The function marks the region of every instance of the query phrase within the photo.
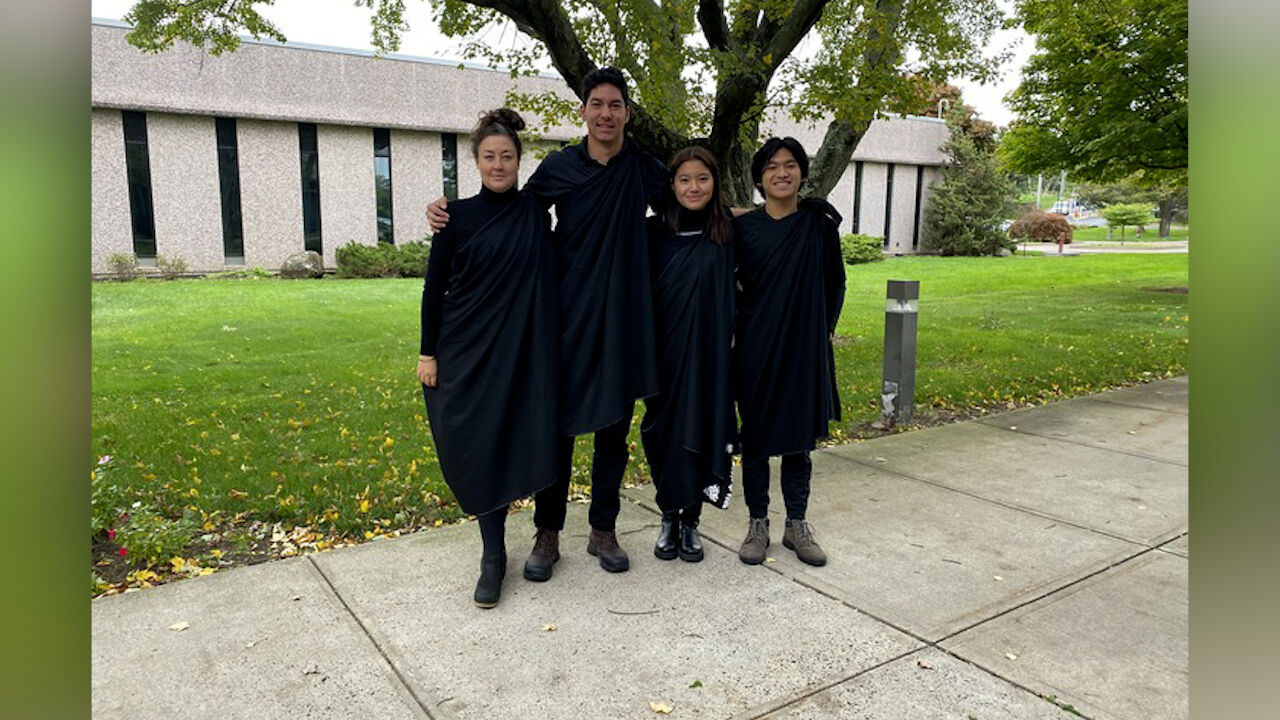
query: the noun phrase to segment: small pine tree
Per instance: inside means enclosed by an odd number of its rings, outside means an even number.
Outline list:
[[[970,136],[950,121],[951,138],[941,149],[951,158],[951,163],[943,168],[941,181],[932,188],[929,208],[926,213],[923,239],[926,249],[945,255],[994,255],[1005,249],[1013,249],[1013,243],[1001,229],[1001,224],[1013,213],[1015,191],[1007,176],[999,169],[995,152],[978,147]]]

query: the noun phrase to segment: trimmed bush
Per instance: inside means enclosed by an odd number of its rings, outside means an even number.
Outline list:
[[[188,271],[188,265],[186,261],[179,257],[157,256],[156,265],[162,277],[167,280],[176,279]]]
[[[1064,216],[1034,210],[1023,215],[1010,226],[1008,231],[1010,239],[1034,242],[1056,243],[1061,242],[1068,244],[1072,242],[1072,228]]]
[[[417,277],[425,276],[427,259],[430,249],[428,244],[415,241],[398,246],[390,243],[379,243],[373,246],[356,243],[349,243],[336,249],[337,275],[342,278]]]
[[[398,246],[401,261],[400,274],[405,277],[425,277],[430,250],[430,243],[423,241],[411,241]]]
[[[107,262],[111,272],[117,280],[125,282],[137,279],[143,275],[136,253],[115,253],[109,256]]]
[[[858,234],[846,234],[841,236],[841,249],[843,258],[846,263],[851,265],[872,262],[882,261],[884,257],[883,250],[883,238],[874,236]]]

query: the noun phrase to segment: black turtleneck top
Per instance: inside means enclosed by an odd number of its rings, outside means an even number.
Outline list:
[[[672,258],[681,250],[697,241],[705,235],[710,217],[710,213],[705,207],[698,211],[690,211],[682,206],[678,211],[677,222],[678,232],[672,233],[661,216],[656,216],[650,220],[662,231],[650,233],[649,252],[651,267],[651,279],[656,282]]]
[[[478,195],[449,203],[448,210],[450,217],[448,225],[433,237],[422,294],[420,354],[425,355],[436,355],[441,323],[443,300],[448,291],[452,270],[452,261],[457,247],[468,239],[499,211],[517,198],[520,190],[514,185],[505,192],[497,193],[483,186]]]

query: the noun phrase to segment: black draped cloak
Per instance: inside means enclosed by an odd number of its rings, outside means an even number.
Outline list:
[[[844,277],[837,227],[841,217],[826,201],[806,200],[795,213],[775,221],[761,208],[736,218],[739,297],[737,307],[735,353],[735,390],[741,422],[742,453],[756,458],[812,450],[818,439],[828,436],[828,421],[840,419],[840,404],[836,387],[833,351],[830,340],[843,303]]]
[[[447,274],[447,291],[439,310],[439,328],[435,351],[438,362],[437,388],[423,387],[427,411],[443,475],[464,512],[479,515],[547,487],[555,481],[557,339],[554,264],[547,213],[531,194],[513,190],[499,195],[485,190],[482,195],[452,203],[449,209],[455,221],[437,237],[429,263],[437,262],[436,245],[450,244],[452,252]],[[427,312],[424,306],[424,343],[427,347]]]
[[[730,499],[730,461],[737,434],[733,402],[731,367],[734,289],[732,244],[715,245],[701,231],[682,239],[682,246],[667,260],[660,246],[673,240],[669,229],[659,217],[650,217],[648,223],[651,252],[663,258],[653,266],[654,309],[661,393],[646,399],[647,410],[642,423],[642,439],[656,489],[656,502],[665,511],[681,510],[702,500],[724,509]]]
[[[626,416],[635,400],[653,395],[658,389],[651,293],[645,234],[646,203],[660,195],[666,184],[666,168],[627,139],[622,150],[602,166],[587,154],[585,141],[552,153],[542,162],[525,187],[545,204],[554,204],[557,222],[553,235],[559,295],[560,354],[559,369],[560,431],[571,436],[591,432],[613,424]]]

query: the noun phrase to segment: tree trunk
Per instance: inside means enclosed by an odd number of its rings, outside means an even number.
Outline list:
[[[1163,238],[1169,238],[1172,221],[1176,206],[1177,192],[1172,192],[1160,198],[1159,205],[1160,219],[1158,237]]]

